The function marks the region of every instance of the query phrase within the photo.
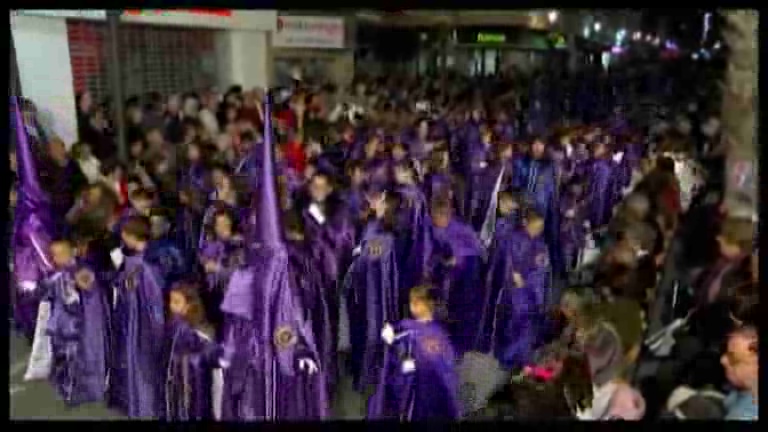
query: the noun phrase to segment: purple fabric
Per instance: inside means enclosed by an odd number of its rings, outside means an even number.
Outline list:
[[[107,348],[108,344],[107,319],[108,308],[104,292],[96,279],[88,290],[83,290],[75,286],[75,274],[80,268],[75,267],[57,272],[47,279],[44,284],[51,302],[51,313],[48,323],[48,332],[50,336],[53,358],[53,364],[51,378],[54,386],[67,405],[74,406],[84,403],[103,401],[105,396],[107,372]]]
[[[164,282],[160,279],[158,270],[146,263],[141,255],[127,257],[114,285],[115,295],[112,317],[112,359],[110,369],[109,402],[113,406],[121,410],[130,418],[153,419],[161,419],[164,409],[163,381],[164,373],[163,361],[164,319],[164,301],[163,294]]]
[[[206,261],[212,261],[218,264],[219,270],[205,274],[206,288],[203,294],[207,315],[211,323],[215,325],[220,329],[223,322],[223,318],[220,307],[233,272],[245,264],[245,250],[242,238],[234,237],[228,240],[211,240],[204,242],[198,257],[202,265]]]
[[[396,334],[408,333],[385,350],[384,357],[384,365],[378,381],[377,391],[369,401],[367,419],[391,419],[403,421],[434,420],[458,420],[461,416],[461,405],[458,392],[459,384],[456,362],[456,357],[447,333],[440,325],[434,322],[420,322],[412,320],[405,320],[394,326]],[[404,360],[413,360],[416,369],[409,373],[403,371],[402,366]]]
[[[614,162],[609,159],[592,159],[589,163],[586,180],[587,180],[587,199],[588,213],[587,217],[593,229],[597,229],[603,226],[609,222],[612,216],[612,210],[617,201],[616,191],[614,184]]]
[[[213,341],[204,337],[180,318],[173,318],[166,327],[167,366],[165,380],[165,410],[163,419],[169,421],[214,420],[212,395],[211,391],[213,383],[213,371],[218,365],[218,347]]]
[[[586,235],[586,230],[584,227],[584,222],[586,218],[586,206],[583,197],[579,197],[569,194],[561,199],[560,206],[561,219],[560,232],[560,242],[566,269],[570,271],[574,268],[579,253],[585,247]]]
[[[487,283],[485,305],[482,322],[483,328],[479,344],[483,348],[489,348],[504,366],[510,369],[527,364],[540,339],[541,329],[544,323],[545,312],[551,288],[549,256],[546,244],[542,236],[531,238],[524,229],[518,229],[498,239],[490,255],[487,276]],[[513,273],[520,273],[525,285],[520,289],[514,284]]]
[[[443,280],[446,292],[444,300],[447,304],[448,320],[448,328],[451,335],[451,339],[458,352],[462,353],[474,349],[478,334],[478,322],[482,319],[483,307],[483,296],[478,295],[478,287],[482,287],[482,267],[483,249],[477,234],[470,226],[453,219],[446,228],[433,227],[436,255],[443,259],[433,271],[435,281]]]
[[[265,142],[262,148],[258,198],[256,208],[252,209],[258,220],[252,232],[253,237],[245,240],[250,250],[246,266],[233,274],[220,308],[225,314],[225,332],[223,345],[223,361],[228,364],[224,372],[224,392],[222,414],[224,420],[306,420],[327,418],[329,412],[324,365],[318,364],[321,373],[309,376],[306,372],[297,370],[299,360],[310,359],[320,363],[311,324],[306,318],[301,301],[298,278],[303,276],[292,269],[280,222],[274,163],[270,104],[268,95],[265,107]]]
[[[12,245],[14,252],[14,318],[16,326],[28,337],[32,337],[36,323],[38,305],[42,294],[38,288],[25,290],[24,286],[33,286],[39,283],[48,271],[53,270],[49,256],[49,243],[56,233],[50,199],[42,190],[37,174],[37,165],[31,148],[17,100],[13,98],[17,151],[18,172],[19,178],[18,199],[15,211],[13,240]]]
[[[304,242],[289,242],[288,248],[292,269],[296,275],[301,275],[296,278],[302,306],[312,327],[312,332],[315,336],[316,347],[320,362],[324,368],[329,394],[333,393],[338,376],[336,352],[338,339],[339,311],[338,291],[335,284],[339,278],[328,280],[327,272],[318,272],[318,269],[328,269],[328,259],[333,260],[333,254],[326,250],[323,244],[311,246]]]
[[[397,188],[403,199],[403,207],[401,207],[401,227],[407,227],[407,238],[403,235],[399,236],[396,255],[398,259],[398,266],[400,274],[401,302],[406,302],[408,291],[413,287],[423,283],[429,272],[429,268],[432,252],[432,237],[430,220],[427,209],[426,198],[417,185],[407,185]]]
[[[470,182],[468,203],[469,207],[468,220],[472,225],[475,230],[480,231],[486,218],[493,196],[496,184],[501,173],[502,164],[492,164],[481,170],[472,176]],[[510,186],[512,175],[511,168],[505,169],[500,188],[499,190],[506,190]]]
[[[356,389],[362,391],[378,381],[383,351],[380,334],[385,322],[397,322],[402,317],[398,267],[392,234],[381,231],[377,226],[378,222],[373,222],[366,229],[360,246],[361,251],[352,264],[344,281],[344,294],[346,299],[350,325],[351,359],[353,375]]]

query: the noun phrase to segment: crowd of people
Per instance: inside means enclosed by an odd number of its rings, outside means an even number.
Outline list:
[[[38,128],[33,102],[18,98],[14,128],[17,144],[10,155],[17,180],[11,198],[16,214],[12,240],[14,326],[34,345],[26,377],[50,379],[62,399],[72,405],[104,401],[132,418],[179,420],[323,419],[332,417],[331,401],[341,390],[341,377],[349,375],[367,404],[367,418],[413,420],[474,418],[628,420],[663,418],[757,420],[757,267],[754,222],[726,215],[719,177],[696,160],[717,159],[717,113],[683,108],[645,118],[636,114],[635,97],[598,79],[604,91],[585,88],[565,96],[551,93],[556,76],[511,86],[512,79],[474,82],[451,77],[442,80],[360,79],[349,94],[300,82],[290,89],[190,93],[164,97],[155,93],[125,102],[128,160],[119,160],[111,113],[85,92],[76,98],[80,141],[69,146]],[[659,363],[654,375],[640,380],[643,364]]]

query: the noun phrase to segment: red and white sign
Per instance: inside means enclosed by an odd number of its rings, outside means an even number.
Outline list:
[[[327,17],[293,16],[278,16],[277,21],[277,27],[273,39],[273,46],[280,48],[310,48],[333,49],[344,49],[345,25],[343,18]]]

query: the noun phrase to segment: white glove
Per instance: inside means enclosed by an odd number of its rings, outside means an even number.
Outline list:
[[[316,363],[311,359],[307,358],[299,359],[299,369],[306,372],[310,375],[317,373],[319,369]]]
[[[384,325],[381,335],[386,344],[390,345],[394,342],[395,338],[395,333],[393,327],[389,324],[388,323]]]
[[[571,218],[575,217],[575,211],[574,209],[570,209],[565,212],[565,217],[567,218]]]
[[[222,358],[220,358],[219,361],[219,367],[220,365],[221,369],[225,369],[229,368],[230,364],[230,362]]]
[[[33,281],[20,281],[18,285],[22,292],[30,292],[34,291],[37,287],[37,282]]]
[[[409,358],[403,361],[402,366],[402,372],[405,374],[411,373],[415,371],[416,369],[415,361],[413,359]]]

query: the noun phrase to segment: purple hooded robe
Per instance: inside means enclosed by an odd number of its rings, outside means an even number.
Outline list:
[[[19,179],[18,197],[14,221],[14,229],[12,246],[14,250],[13,264],[14,298],[14,322],[18,329],[31,340],[35,329],[39,303],[43,292],[37,285],[53,267],[48,250],[51,239],[56,234],[50,198],[42,189],[37,174],[37,165],[25,129],[23,118],[14,98],[16,142]]]
[[[163,419],[169,421],[214,420],[214,403],[212,391],[214,369],[218,368],[219,347],[215,344],[210,336],[193,328],[186,322],[179,318],[175,317],[166,326],[167,359],[165,375],[165,409]]]
[[[218,264],[218,270],[205,275],[206,282],[205,289],[202,294],[208,319],[220,331],[222,327],[223,317],[220,307],[233,272],[240,267],[245,264],[245,251],[243,239],[238,236],[234,236],[228,240],[216,239],[205,241],[199,255],[199,259],[202,265],[206,261],[212,261]]]
[[[442,280],[446,291],[444,300],[447,304],[448,318],[448,328],[453,344],[458,352],[462,353],[474,349],[478,330],[477,322],[482,318],[484,296],[478,295],[482,284],[483,247],[477,234],[470,226],[453,218],[445,228],[433,226],[436,255],[444,258],[433,270],[436,282]],[[445,265],[448,261],[453,265]]]
[[[615,184],[615,165],[612,159],[604,158],[594,158],[589,163],[587,170],[585,179],[587,184],[587,195],[586,199],[588,210],[587,219],[593,229],[601,228],[609,222],[612,216],[613,207],[617,202],[617,198]]]
[[[401,335],[393,344],[386,347],[384,354],[384,366],[381,371],[376,392],[369,401],[367,419],[390,419],[404,421],[435,420],[458,420],[461,416],[461,405],[459,397],[459,382],[455,354],[447,333],[439,324],[433,321],[424,322],[407,319],[394,325],[396,334]],[[403,370],[403,362],[412,361],[415,366],[413,371]]]
[[[224,383],[221,419],[242,421],[265,420],[314,420],[327,418],[329,412],[324,365],[318,363],[319,373],[312,374],[299,368],[307,359],[317,363],[319,359],[310,322],[306,319],[299,290],[301,275],[291,266],[289,252],[282,237],[283,233],[279,218],[270,104],[268,94],[265,106],[265,143],[262,148],[257,207],[253,212],[256,221],[246,242],[248,249],[247,265],[233,273],[220,309],[225,313],[225,332],[220,362],[224,370]]]
[[[378,379],[383,351],[383,345],[380,334],[385,322],[397,322],[402,316],[399,281],[398,266],[395,254],[394,235],[381,229],[377,221],[370,223],[363,235],[359,253],[354,260],[345,278],[343,290],[349,316],[352,371],[356,389],[362,392],[369,386],[375,384]]]
[[[122,411],[131,418],[158,419],[162,417],[164,397],[163,392],[163,355],[162,344],[165,324],[163,291],[165,282],[160,279],[158,270],[146,262],[141,254],[125,257],[123,268],[118,274],[113,286],[113,304],[111,322],[112,345],[109,384],[109,403]]]
[[[51,303],[51,314],[49,318],[47,331],[50,337],[53,359],[51,381],[66,404],[72,406],[90,402],[98,402],[104,400],[107,382],[108,308],[105,295],[95,278],[88,289],[83,290],[75,285],[75,273],[82,268],[74,264],[72,267],[56,272],[45,280],[44,285],[47,290],[47,296]]]
[[[543,236],[532,237],[522,228],[500,238],[494,246],[489,260],[487,297],[482,321],[484,328],[481,337],[481,344],[489,347],[501,364],[510,370],[527,364],[539,344],[544,326],[546,309],[551,289],[549,255]],[[513,273],[520,273],[525,285],[519,288],[514,284]]]
[[[586,239],[586,230],[584,223],[586,216],[586,204],[583,197],[569,192],[561,199],[560,204],[561,221],[560,230],[560,242],[565,266],[568,271],[572,271],[577,263],[578,255],[585,245]]]

